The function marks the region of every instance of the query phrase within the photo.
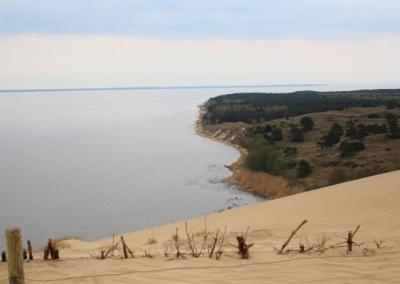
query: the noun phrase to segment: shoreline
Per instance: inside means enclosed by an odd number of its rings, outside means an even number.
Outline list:
[[[200,105],[195,128],[197,135],[201,136],[232,147],[239,151],[240,155],[239,159],[227,167],[233,174],[229,177],[224,179],[223,181],[229,184],[238,186],[245,191],[262,197],[268,199],[274,199],[304,192],[304,190],[300,188],[290,188],[287,180],[282,177],[273,175],[263,172],[254,172],[243,167],[244,162],[248,153],[248,151],[236,143],[230,141],[234,140],[235,136],[229,133],[230,130],[225,131],[219,128],[212,130],[206,129],[203,121],[203,117],[206,113],[204,105]],[[240,131],[244,131],[243,127]]]

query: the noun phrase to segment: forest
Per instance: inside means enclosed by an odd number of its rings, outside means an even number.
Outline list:
[[[397,108],[400,104],[400,89],[382,89],[380,90],[365,90],[351,91],[329,92],[303,91],[288,93],[239,93],[224,95],[209,99],[205,104],[207,110],[207,114],[205,118],[207,123],[212,124],[227,122],[236,122],[240,121],[248,123],[265,121],[317,112],[322,112],[332,110],[342,110],[353,107],[370,107],[385,106],[389,109]]]

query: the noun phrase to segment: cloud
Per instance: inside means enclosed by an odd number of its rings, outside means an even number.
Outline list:
[[[5,34],[43,33],[48,34],[77,34],[122,35],[145,37],[182,38],[222,38],[249,39],[270,39],[291,37],[321,39],[338,39],[371,36],[379,34],[397,34],[400,30],[400,19],[398,15],[400,4],[397,0],[254,0],[187,0],[157,0],[153,1],[123,0],[88,0],[84,1],[72,0],[1,0],[0,5],[0,33]]]
[[[26,34],[0,37],[0,88],[42,88],[165,85],[239,84],[276,83],[327,83],[360,82],[397,82],[400,69],[400,36],[382,36],[371,39],[353,41],[345,40],[316,40],[291,38],[268,40],[197,39],[151,39],[127,36],[61,35]]]

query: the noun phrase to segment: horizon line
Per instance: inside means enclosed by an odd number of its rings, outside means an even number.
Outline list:
[[[68,88],[33,88],[11,89],[0,89],[0,93],[14,93],[37,92],[67,92],[90,91],[101,91],[124,90],[149,90],[188,89],[213,89],[236,88],[246,88],[269,87],[293,87],[300,86],[304,87],[313,86],[323,86],[328,84],[318,83],[306,83],[302,84],[247,84],[225,85],[186,85],[158,86],[140,86],[100,87],[90,87]]]

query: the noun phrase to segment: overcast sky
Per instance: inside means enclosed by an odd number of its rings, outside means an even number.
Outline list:
[[[225,0],[148,1],[126,0],[84,0],[0,0],[0,88],[104,87],[108,86],[234,84],[319,83],[364,82],[399,82],[400,60],[400,1],[394,0]]]

